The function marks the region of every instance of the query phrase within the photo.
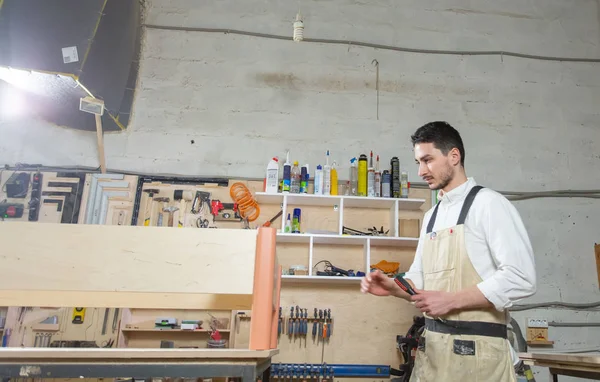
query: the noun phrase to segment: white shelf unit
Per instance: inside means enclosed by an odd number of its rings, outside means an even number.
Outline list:
[[[360,197],[339,195],[333,196],[306,194],[270,194],[262,192],[256,192],[255,197],[259,204],[280,205],[283,211],[280,230],[277,236],[277,243],[286,243],[305,244],[309,247],[308,276],[282,275],[283,282],[353,283],[359,282],[361,278],[355,277],[319,276],[313,275],[313,254],[314,246],[319,244],[336,245],[354,245],[363,247],[365,270],[369,271],[371,262],[371,248],[380,247],[416,248],[419,239],[410,237],[400,237],[398,224],[399,210],[420,210],[426,199],[386,198]],[[338,222],[338,228],[336,234],[308,233],[283,233],[285,226],[289,205],[296,206],[309,206],[332,207],[337,214]],[[347,235],[342,234],[344,225],[344,211],[351,208],[378,209],[388,209],[390,218],[389,226],[390,231],[388,236]]]

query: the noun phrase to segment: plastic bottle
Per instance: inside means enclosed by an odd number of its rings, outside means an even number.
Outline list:
[[[337,165],[335,161],[334,161],[331,168],[331,195],[338,195],[338,184]]]
[[[370,160],[367,172],[367,196],[370,197],[374,197],[375,195],[375,170],[373,164],[373,153],[371,150],[370,156]]]
[[[300,193],[300,189],[301,173],[300,169],[298,165],[298,161],[294,161],[293,167],[292,167],[291,171],[290,192],[290,193],[294,193],[296,194]]]
[[[290,192],[291,182],[291,165],[289,159],[289,152],[288,150],[286,157],[286,161],[283,166],[283,177],[282,192],[284,193],[288,193]]]
[[[323,193],[323,172],[322,167],[323,166],[319,165],[316,167],[314,185],[314,194],[317,195],[322,195]]]
[[[290,233],[291,231],[291,224],[290,215],[288,212],[286,223],[284,230],[285,233]]]
[[[379,161],[379,155],[377,155],[377,158],[375,170],[375,197],[381,197],[381,175]]]
[[[350,160],[351,167],[350,165],[350,177],[349,175],[350,190],[349,195],[356,196],[357,194],[357,184],[358,174],[357,169],[356,158],[355,157]]]
[[[329,163],[329,150],[327,150],[326,155],[326,163],[323,169],[323,194],[326,195],[331,195],[331,167]]]
[[[401,172],[401,198],[408,198],[409,189],[408,178],[407,172],[403,172],[405,171]]]
[[[305,165],[301,167],[300,191],[300,193],[306,194],[308,189],[308,177],[309,179],[308,170],[308,165]]]
[[[367,157],[364,153],[359,156],[358,167],[358,179],[357,181],[358,185],[357,196],[367,196]]]
[[[384,170],[382,176],[382,180],[381,189],[382,197],[386,197],[387,198],[391,197],[391,175],[389,171],[388,170]]]
[[[265,193],[278,193],[279,185],[279,163],[277,157],[273,157],[270,161],[267,167],[266,173],[265,184]]]

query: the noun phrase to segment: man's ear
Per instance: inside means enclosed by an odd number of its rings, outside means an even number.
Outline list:
[[[459,152],[458,148],[454,148],[449,152],[448,156],[452,165],[456,165],[460,164],[461,159],[460,150]]]

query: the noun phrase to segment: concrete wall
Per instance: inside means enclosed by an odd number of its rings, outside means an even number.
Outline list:
[[[408,136],[423,123],[442,118],[461,130],[467,147],[466,164],[468,173],[481,183],[499,190],[597,189],[600,169],[600,64],[564,62],[500,56],[471,56],[410,53],[356,46],[304,43],[235,35],[146,29],[140,77],[132,124],[126,132],[105,135],[108,166],[113,169],[190,175],[262,177],[269,158],[291,149],[292,159],[315,166],[328,148],[335,160],[342,162],[341,177],[346,177],[348,158],[372,150],[381,155],[383,164],[396,154],[413,181],[418,181]],[[234,29],[290,36],[298,5],[305,19],[305,37],[352,40],[420,49],[466,50],[498,50],[559,57],[600,57],[600,7],[597,0],[467,1],[359,1],[341,0],[316,2],[155,0],[148,2],[147,24]],[[592,199],[549,199],[515,202],[529,230],[536,253],[539,285],[537,295],[527,302],[559,301],[580,302],[600,300],[592,246],[599,241],[600,203]],[[25,118],[0,125],[0,163],[39,162],[50,165],[97,165],[93,135],[46,126]],[[600,347],[600,328],[550,328],[556,349]],[[550,309],[515,314],[523,327],[527,316],[559,321],[600,321],[600,314]],[[374,58],[380,67],[379,120],[377,113]],[[545,371],[537,380],[547,381]]]

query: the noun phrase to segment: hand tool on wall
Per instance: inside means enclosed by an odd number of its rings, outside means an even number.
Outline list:
[[[305,308],[304,311],[304,321],[303,319],[304,326],[303,335],[306,336],[308,331],[308,317],[307,308]]]
[[[42,173],[38,172],[33,175],[33,180],[31,184],[31,193],[29,203],[28,201],[29,214],[28,221],[37,221],[39,216],[42,182]]]
[[[105,308],[104,312],[104,316],[103,321],[101,332],[102,335],[105,335],[107,331],[107,327],[109,315],[109,308]]]
[[[208,192],[201,191],[197,191],[193,202],[191,211],[193,214],[197,214],[201,212],[203,208],[204,205],[210,205],[210,193]]]
[[[142,191],[148,193],[148,197],[146,200],[145,213],[144,226],[149,226],[151,223],[151,217],[152,215],[151,210],[152,200],[154,195],[159,193],[160,191],[157,189],[147,189]]]
[[[119,308],[116,308],[114,311],[112,326],[112,332],[113,334],[116,332],[118,323],[118,318],[120,310]]]
[[[331,337],[332,333],[332,329],[333,325],[332,324],[331,313],[331,309],[328,309],[327,317],[329,321],[328,334],[328,338]]]
[[[77,307],[73,309],[72,318],[72,323],[75,324],[82,324],[84,321],[85,314],[86,310],[86,308],[82,307]]]
[[[22,217],[25,208],[24,204],[14,203],[0,203],[0,219],[13,218],[17,219]]]
[[[169,206],[164,208],[163,207],[163,212],[167,212],[169,215],[168,221],[168,225],[169,227],[173,227],[174,225],[174,218],[173,213],[179,210],[179,207]]]
[[[181,190],[174,190],[174,200],[178,201],[180,202],[179,211],[180,211],[179,216],[178,227],[184,227],[185,222],[186,210],[186,202],[193,200],[193,195],[191,191]]]
[[[278,334],[279,336],[282,332],[282,307],[279,307],[279,311],[278,328]]]
[[[294,335],[293,334],[293,318],[294,308],[293,305],[290,309],[290,315],[288,319],[288,336]]]
[[[275,216],[268,221],[263,224],[263,227],[270,227],[273,222],[282,215],[283,211],[284,210],[280,210]]]
[[[156,225],[159,226],[163,226],[163,212],[162,214],[163,209],[167,207],[167,204],[170,200],[170,198],[166,197],[159,197],[152,199],[156,202],[160,202],[164,203],[164,204],[163,208],[159,209],[158,220]]]
[[[312,330],[312,334],[313,340],[316,338],[318,321],[317,320],[318,316],[317,315],[317,308],[314,308],[314,318]]]
[[[323,317],[323,312],[320,308],[319,311],[319,330],[318,337],[321,338],[322,338],[323,334],[323,321],[322,323]]]
[[[4,184],[6,194],[8,198],[19,198],[23,199],[26,198],[29,189],[29,185],[31,178],[29,173],[25,172],[14,172]]]
[[[296,305],[296,309],[295,314],[296,314],[295,327],[295,333],[299,335],[300,333],[300,326],[301,322],[299,320],[300,313],[300,309],[298,305]]]

